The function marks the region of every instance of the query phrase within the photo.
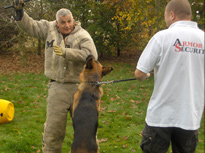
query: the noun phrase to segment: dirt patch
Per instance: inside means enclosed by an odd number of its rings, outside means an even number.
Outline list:
[[[35,54],[28,54],[27,56],[27,60],[21,61],[20,57],[16,55],[12,55],[12,54],[10,55],[0,55],[0,76],[3,75],[8,74],[6,75],[13,73],[22,73],[26,72],[31,73],[43,73],[44,69],[44,55],[40,56],[39,56]]]

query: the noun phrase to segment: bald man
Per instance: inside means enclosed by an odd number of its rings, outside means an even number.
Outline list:
[[[204,32],[198,28],[198,26],[196,22],[191,21],[192,12],[191,11],[191,6],[187,0],[171,0],[167,5],[165,11],[165,21],[168,28],[155,34],[149,42],[143,52],[139,60],[135,71],[135,75],[138,80],[142,81],[150,77],[150,71],[154,70],[154,90],[147,109],[146,122],[143,132],[141,147],[144,153],[166,153],[171,143],[173,153],[194,153],[198,142],[198,134],[197,130],[200,128],[200,124],[204,108]]]

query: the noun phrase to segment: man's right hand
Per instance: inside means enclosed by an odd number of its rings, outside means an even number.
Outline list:
[[[18,21],[22,19],[24,13],[23,10],[24,5],[25,7],[24,0],[14,0],[13,5],[14,3],[14,8],[16,12],[15,20]]]
[[[24,0],[14,0],[13,5],[14,3],[14,7],[16,11],[19,10],[23,10],[24,5],[25,7]]]

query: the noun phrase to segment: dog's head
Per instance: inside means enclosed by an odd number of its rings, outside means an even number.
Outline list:
[[[92,55],[89,55],[86,60],[86,63],[83,70],[80,75],[80,80],[81,82],[86,81],[102,81],[103,76],[104,76],[111,72],[114,69],[111,67],[104,67],[97,61],[96,61]]]

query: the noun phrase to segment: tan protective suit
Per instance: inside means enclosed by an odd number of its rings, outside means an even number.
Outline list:
[[[64,39],[62,34],[58,30],[56,26],[56,21],[50,21],[42,20],[38,21],[34,20],[30,17],[24,12],[24,16],[20,21],[16,21],[17,25],[24,31],[28,33],[33,36],[45,41],[45,75],[53,81],[49,83],[49,88],[47,102],[47,114],[46,123],[44,124],[43,145],[43,153],[60,153],[62,148],[62,144],[65,136],[66,124],[68,111],[72,109],[73,97],[77,89],[77,83],[79,83],[79,75],[82,70],[86,60],[86,57],[91,53],[97,60],[98,56],[97,53],[96,48],[92,39],[88,32],[82,28],[80,22],[74,22],[74,30]],[[57,55],[53,50],[53,45],[57,45],[62,47],[66,53],[65,58]]]

